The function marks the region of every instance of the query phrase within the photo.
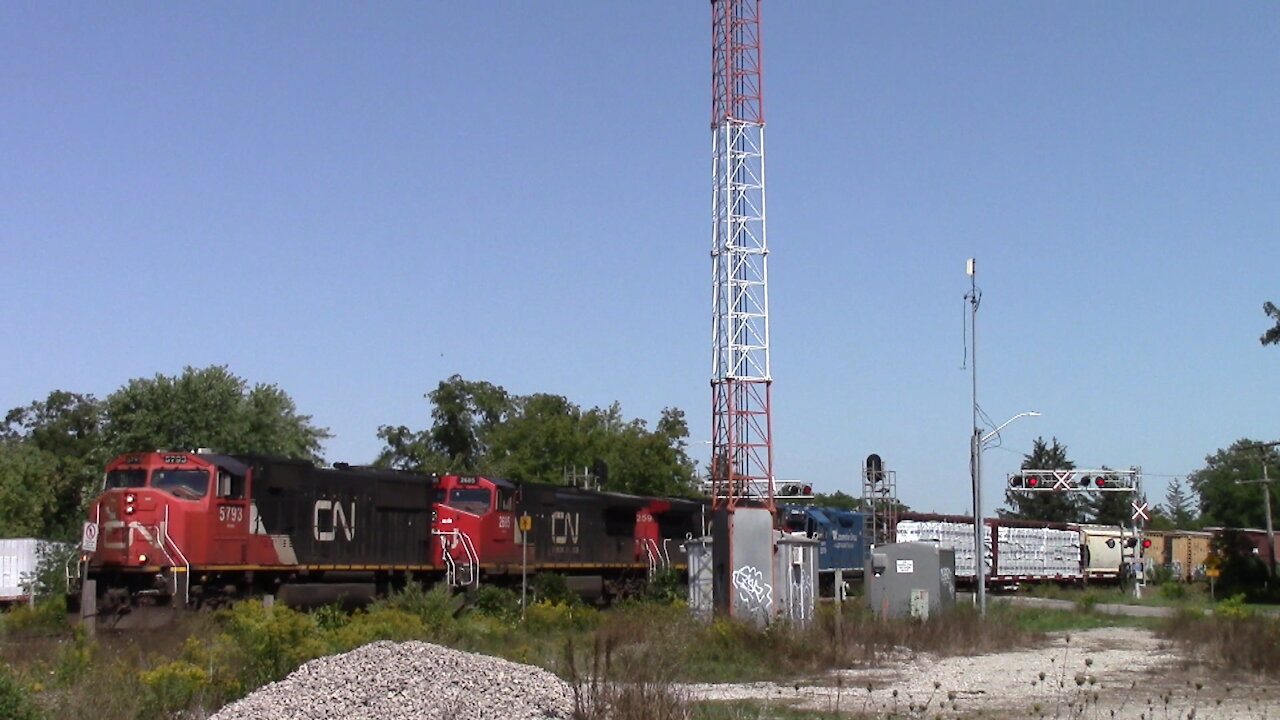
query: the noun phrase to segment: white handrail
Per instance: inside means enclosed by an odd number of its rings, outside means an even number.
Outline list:
[[[169,515],[169,506],[166,504],[163,524],[161,528],[161,545],[167,557],[169,553],[163,548],[167,544],[172,544],[174,551],[182,562],[184,569],[185,582],[189,591],[190,583],[190,564],[188,560],[178,544],[168,533]],[[184,593],[183,601],[184,605],[189,603],[189,593]],[[174,590],[176,593],[177,587],[177,579],[175,576],[174,581]],[[172,566],[172,557],[170,557],[170,562]]]

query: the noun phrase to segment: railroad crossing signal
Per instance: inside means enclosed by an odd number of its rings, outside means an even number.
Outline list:
[[[1134,512],[1132,515],[1132,520],[1136,522],[1141,518],[1142,523],[1150,520],[1149,516],[1147,512],[1150,508],[1149,503],[1144,502],[1140,505],[1136,502],[1131,502]]]
[[[1051,470],[1028,469],[1008,474],[1008,489],[1018,491],[1065,492],[1093,491],[1098,492],[1135,492],[1138,488],[1140,472],[1135,469],[1125,470]]]

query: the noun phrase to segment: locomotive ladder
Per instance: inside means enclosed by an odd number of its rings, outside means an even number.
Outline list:
[[[446,568],[446,581],[451,587],[478,586],[478,557],[470,538],[463,532],[458,530],[438,531],[433,530],[432,534],[442,538],[441,547],[441,555]],[[462,563],[458,562],[452,551],[458,547],[462,548],[464,557]]]
[[[655,576],[659,569],[664,569],[669,563],[662,555],[655,540],[651,538],[647,538],[642,541],[648,563],[648,577],[651,579]]]

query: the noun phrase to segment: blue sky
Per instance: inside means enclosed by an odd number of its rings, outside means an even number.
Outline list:
[[[705,459],[710,430],[710,20],[707,2],[560,2],[3,4],[0,8],[0,278],[8,298],[9,347],[0,360],[0,407],[24,405],[56,388],[105,396],[132,378],[222,363],[250,381],[276,383],[333,433],[328,459],[367,462],[377,453],[379,424],[429,425],[425,393],[454,372],[519,393],[554,392],[587,407],[620,401],[626,414],[656,420],[664,405],[687,411],[695,456]],[[979,402],[996,423],[1024,409],[1044,414],[1012,425],[985,459],[987,511],[1036,435],[1057,436],[1080,466],[1144,467],[1151,495],[1236,438],[1280,439],[1280,348],[1261,348],[1263,300],[1280,301],[1275,243],[1280,231],[1280,9],[1267,3],[765,3],[763,7],[776,474],[855,494],[862,458],[877,451],[898,474],[900,496],[917,510],[968,510],[969,374],[963,370],[964,259],[976,256],[984,298],[978,322]]]

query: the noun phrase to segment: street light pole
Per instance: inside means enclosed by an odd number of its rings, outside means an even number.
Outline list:
[[[972,429],[970,442],[972,494],[973,498],[975,574],[977,585],[976,601],[981,615],[985,615],[985,556],[982,537],[981,502],[981,431],[978,424],[979,409],[977,399],[976,340],[976,321],[980,298],[976,285],[976,258],[971,258],[967,260],[966,271],[971,280],[971,288],[965,297],[970,306],[970,320],[971,346],[970,365],[971,369]]]
[[[987,434],[982,436],[980,429],[976,428],[972,440],[971,448],[973,475],[974,524],[977,588],[976,596],[980,614],[985,616],[986,604],[985,579],[986,571],[985,546],[983,540],[983,527],[981,508],[981,485],[982,481],[981,466],[982,452],[987,442],[998,436],[999,432],[1015,421],[1023,417],[1038,417],[1041,413],[1034,411],[1025,411],[1015,415]]]

